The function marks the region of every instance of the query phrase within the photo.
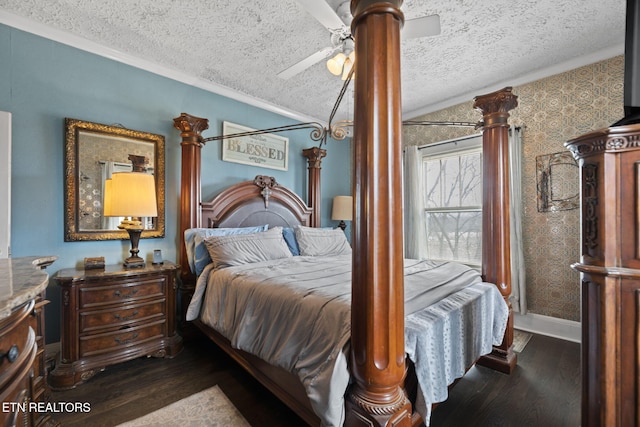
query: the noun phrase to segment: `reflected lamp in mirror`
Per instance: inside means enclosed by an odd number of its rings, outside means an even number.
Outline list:
[[[331,220],[335,220],[340,221],[338,227],[344,231],[346,228],[346,223],[343,221],[351,221],[353,213],[353,204],[351,196],[335,196],[333,200],[333,204]]]
[[[141,221],[142,217],[157,217],[157,206],[155,184],[153,175],[137,172],[120,172],[113,173],[111,178],[105,181],[104,204],[104,215],[114,217],[124,217],[118,228],[126,230],[129,235],[131,243],[131,256],[124,260],[125,268],[143,267],[145,263],[143,259],[138,256],[139,251],[138,246],[141,234],[144,228]]]

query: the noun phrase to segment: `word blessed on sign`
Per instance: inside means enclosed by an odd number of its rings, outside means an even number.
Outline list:
[[[227,138],[223,140],[222,160],[232,162],[281,170],[288,170],[288,138],[283,137],[271,134],[259,134],[247,136]],[[229,135],[253,131],[253,129],[227,122],[223,122],[223,135]]]

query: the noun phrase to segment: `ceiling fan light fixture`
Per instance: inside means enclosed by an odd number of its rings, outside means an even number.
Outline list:
[[[343,71],[343,67],[347,58],[346,54],[339,52],[332,58],[328,60],[326,64],[328,69],[332,74],[337,76],[341,75]]]
[[[342,72],[342,80],[346,80],[348,77],[350,72],[354,65],[355,56],[354,52],[351,52],[351,53],[345,60]]]

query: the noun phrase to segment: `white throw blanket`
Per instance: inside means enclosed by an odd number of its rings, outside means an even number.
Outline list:
[[[350,333],[351,257],[297,257],[225,268],[215,271],[209,265],[198,279],[195,292],[187,313],[187,320],[200,319],[230,340],[233,346],[256,355],[269,363],[283,368],[297,375],[306,389],[314,410],[325,426],[342,426],[344,419],[344,395],[349,382],[347,359]],[[457,378],[481,355],[490,352],[492,344],[499,345],[504,333],[508,311],[503,299],[494,285],[481,284],[480,275],[474,270],[460,264],[405,260],[405,350],[416,366],[423,404],[418,408],[428,423],[431,403],[446,400],[447,386]]]

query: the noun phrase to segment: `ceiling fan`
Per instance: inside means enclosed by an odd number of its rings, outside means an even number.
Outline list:
[[[307,12],[327,28],[331,35],[331,45],[316,52],[304,59],[282,71],[277,75],[284,80],[289,79],[336,52],[343,52],[345,60],[350,54],[353,61],[353,40],[350,30],[350,25],[352,18],[350,10],[350,2],[346,1],[340,4],[335,11],[323,0],[297,0]],[[416,38],[437,35],[441,33],[439,15],[429,15],[423,17],[406,20],[402,30],[402,36],[406,38]]]

